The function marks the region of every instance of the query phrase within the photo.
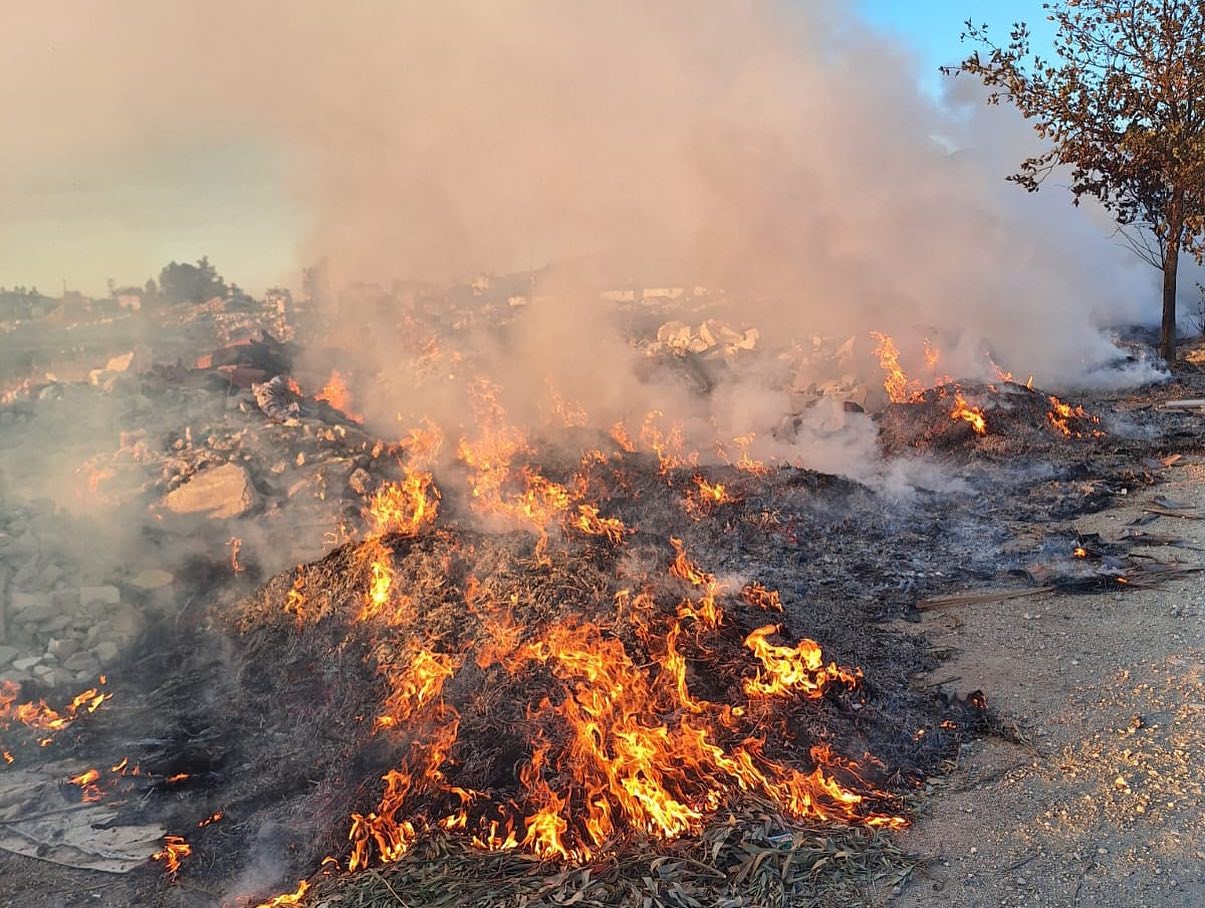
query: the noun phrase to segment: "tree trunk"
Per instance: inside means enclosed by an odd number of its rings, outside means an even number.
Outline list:
[[[1175,362],[1177,355],[1176,345],[1177,339],[1176,313],[1177,279],[1179,247],[1175,244],[1169,244],[1163,263],[1162,322],[1160,353],[1163,359],[1169,363]]]

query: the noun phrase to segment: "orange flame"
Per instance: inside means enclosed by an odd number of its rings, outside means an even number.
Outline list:
[[[1068,422],[1073,419],[1087,421],[1095,425],[1100,423],[1099,417],[1089,414],[1082,405],[1072,406],[1063,402],[1051,394],[1049,398],[1051,408],[1047,415],[1047,419],[1051,426],[1065,438],[1082,437],[1083,433],[1073,430]],[[1096,428],[1089,433],[1093,437],[1101,437],[1105,434]]]
[[[175,835],[165,835],[164,840],[164,847],[152,855],[151,859],[162,862],[169,877],[174,877],[180,869],[182,859],[190,855],[193,847],[181,836]]]
[[[745,644],[763,664],[754,677],[745,681],[743,687],[749,696],[770,697],[798,693],[809,699],[819,699],[830,682],[839,681],[852,688],[856,686],[861,676],[859,671],[840,667],[833,663],[825,666],[820,646],[815,641],[805,638],[792,648],[769,643],[767,637],[780,629],[771,623],[755,630],[746,637]]]
[[[358,423],[363,423],[363,416],[353,411],[353,400],[343,375],[337,369],[332,369],[327,383],[319,393],[314,396],[316,400],[326,402],[332,407],[342,412],[352,421]]]
[[[878,357],[880,366],[885,374],[884,387],[890,401],[894,403],[904,403],[915,399],[923,390],[919,383],[909,379],[899,364],[899,350],[891,336],[873,330],[870,335],[876,340],[877,345],[873,352]]]
[[[274,897],[268,900],[257,904],[253,908],[283,908],[283,906],[295,906],[300,904],[310,886],[308,882],[303,880],[298,882],[298,887],[291,893],[282,894]]]
[[[0,730],[7,730],[14,723],[22,725],[34,731],[51,733],[37,739],[41,746],[49,745],[56,734],[66,728],[80,715],[94,712],[106,701],[112,697],[111,693],[92,688],[78,694],[60,712],[48,706],[44,700],[32,701],[20,704],[15,703],[21,687],[17,683],[6,680],[0,682]]]
[[[438,510],[440,495],[430,473],[408,471],[400,483],[387,483],[377,490],[370,502],[366,512],[370,536],[380,536],[390,532],[408,536],[416,536],[421,529],[435,520]]]
[[[955,421],[962,420],[968,422],[976,434],[985,436],[987,429],[986,419],[981,408],[969,405],[960,389],[955,394],[955,400],[954,407],[951,413],[951,419]]]
[[[783,612],[783,608],[779,593],[768,589],[758,582],[754,582],[744,587],[742,593],[744,598],[749,604],[767,611]]]

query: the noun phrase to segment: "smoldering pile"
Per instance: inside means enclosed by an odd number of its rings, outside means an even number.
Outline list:
[[[907,400],[892,403],[879,414],[880,444],[886,454],[896,454],[910,450],[946,454],[993,453],[1003,455],[1027,452],[1035,454],[1049,452],[1068,442],[1101,439],[1106,436],[1100,417],[1089,412],[1082,405],[1066,403],[1054,395],[1010,380],[993,384],[977,383],[942,384],[918,392]]]

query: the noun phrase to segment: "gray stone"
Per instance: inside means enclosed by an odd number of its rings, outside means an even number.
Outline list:
[[[29,593],[14,589],[10,595],[10,606],[14,613],[19,613],[28,609],[49,606],[48,598],[43,594],[37,593]],[[18,581],[14,577],[14,584]]]
[[[118,658],[120,654],[120,650],[116,643],[110,640],[104,640],[97,644],[94,650],[95,655],[102,666],[107,667],[113,664]]]
[[[22,684],[33,680],[33,676],[26,671],[10,668],[0,671],[0,682],[8,682],[18,684]]]
[[[63,569],[58,565],[53,563],[48,563],[42,570],[38,578],[39,586],[44,589],[52,589],[57,581],[61,579],[64,575]]]
[[[64,660],[75,654],[80,648],[80,642],[71,638],[57,638],[51,640],[46,651],[60,661]]]
[[[198,472],[186,482],[170,492],[163,498],[163,504],[168,510],[178,514],[199,514],[220,519],[235,517],[245,513],[256,504],[257,496],[247,470],[235,464],[228,463]]]
[[[70,624],[71,620],[68,616],[62,615],[58,615],[39,623],[38,628],[40,633],[45,634],[55,634],[67,628]]]
[[[108,634],[116,638],[131,640],[137,637],[145,627],[145,621],[141,611],[127,604],[120,607],[111,614],[108,620]]]
[[[93,673],[99,670],[99,662],[92,652],[85,651],[81,651],[76,653],[62,663],[62,668],[70,672],[75,673],[85,671]]]
[[[159,569],[144,569],[135,574],[129,581],[129,585],[141,590],[149,591],[163,588],[174,582],[174,576],[167,571]]]
[[[79,610],[80,604],[80,594],[79,589],[72,587],[56,590],[50,594],[50,598],[55,607],[67,611]]]
[[[0,668],[7,666],[19,655],[20,651],[15,647],[4,645],[0,645]]]
[[[27,672],[42,661],[40,656],[30,656],[13,660],[12,667],[18,671]]]
[[[115,605],[121,601],[120,591],[115,585],[103,585],[99,586],[80,586],[79,595],[81,603],[88,605],[95,603],[102,603],[108,605]]]

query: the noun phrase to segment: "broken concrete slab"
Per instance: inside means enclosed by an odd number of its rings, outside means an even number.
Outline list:
[[[178,514],[202,514],[213,518],[224,519],[243,515],[257,504],[257,496],[248,471],[239,465],[227,463],[200,471],[164,497],[163,504],[168,510]]]

